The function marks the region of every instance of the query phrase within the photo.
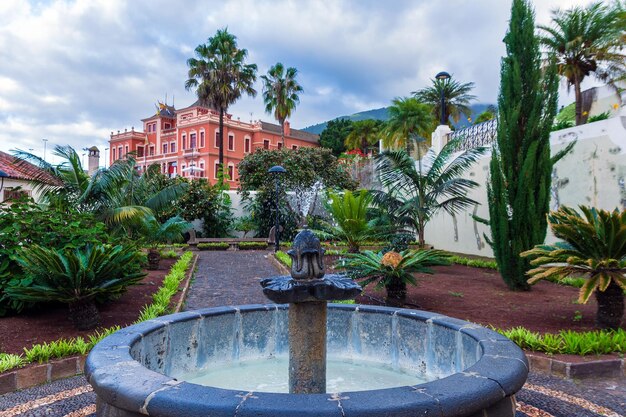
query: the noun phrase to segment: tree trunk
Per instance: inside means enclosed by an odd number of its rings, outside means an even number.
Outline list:
[[[147,256],[148,260],[148,264],[147,269],[150,270],[158,270],[161,258],[160,252],[158,250],[154,249],[150,249]]]
[[[70,319],[74,325],[79,330],[89,330],[95,328],[100,322],[100,318],[98,310],[95,304],[94,300],[83,300],[69,304]]]
[[[575,96],[575,121],[577,126],[582,124],[583,120],[582,113],[582,103],[581,82],[576,75],[574,82]]]
[[[281,127],[281,139],[282,147],[285,148],[285,144],[284,129],[284,120],[280,123]]]
[[[218,161],[219,167],[218,167],[220,174],[222,171],[224,159],[223,143],[224,125],[224,115],[225,109],[220,106],[219,125],[219,139],[218,143],[219,151]]]
[[[387,294],[385,301],[386,305],[394,307],[403,307],[405,303],[407,291],[407,287],[406,283],[399,278],[395,277],[385,286]]]
[[[621,324],[624,312],[624,296],[621,287],[612,280],[607,289],[603,292],[596,290],[595,293],[597,304],[596,326],[602,329],[618,329]]]
[[[418,241],[420,248],[424,248],[425,246],[424,227],[424,223],[423,221],[419,221],[418,224]]]

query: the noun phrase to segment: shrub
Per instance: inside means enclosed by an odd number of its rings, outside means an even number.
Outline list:
[[[239,242],[238,245],[238,249],[243,250],[244,250],[267,249],[268,245],[266,242]]]
[[[283,264],[289,268],[291,268],[292,262],[292,261],[288,254],[284,252],[280,251],[279,251],[275,253],[275,257]]]
[[[606,120],[610,118],[610,113],[611,112],[607,111],[593,116],[591,116],[587,119],[587,123],[591,123],[603,120]]]
[[[559,281],[571,276],[586,276],[587,280],[580,290],[579,303],[586,303],[591,295],[595,293],[598,306],[596,318],[596,323],[599,327],[616,329],[620,327],[624,311],[624,291],[626,284],[626,211],[615,210],[611,212],[580,206],[583,216],[570,207],[562,207],[548,215],[548,222],[555,237],[564,240],[553,245],[537,245],[534,249],[524,252],[522,256],[531,258],[531,265],[535,267],[527,273],[531,278],[527,281],[532,284],[542,279],[551,278]]]
[[[178,258],[179,255],[178,254],[175,250],[168,250],[164,251],[161,251],[160,254],[161,258],[164,259],[173,259]]]
[[[94,328],[99,322],[99,314],[95,304],[96,300],[103,301],[120,295],[130,285],[138,283],[145,275],[140,269],[136,249],[120,246],[88,245],[83,248],[64,250],[47,249],[37,245],[19,250],[15,258],[26,273],[27,281],[9,287],[5,290],[8,296],[17,300],[39,302],[53,301],[68,304],[70,312],[70,318],[78,329],[83,330]]]
[[[207,243],[198,243],[196,247],[200,250],[226,250],[231,246],[226,242],[211,242]]]
[[[485,268],[497,270],[497,261],[490,261],[477,259],[473,259],[457,256],[453,256],[449,259],[451,259],[452,263],[462,265],[473,267]]]

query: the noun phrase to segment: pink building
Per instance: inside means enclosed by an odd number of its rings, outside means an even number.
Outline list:
[[[157,114],[143,120],[143,131],[130,130],[111,134],[109,145],[109,158],[110,164],[134,151],[141,170],[145,170],[148,165],[159,164],[162,172],[171,176],[181,175],[185,177],[206,178],[213,184],[217,178],[218,154],[219,112],[201,105],[197,102],[188,107],[176,110],[173,106],[160,104]],[[259,148],[278,149],[282,147],[280,126],[262,121],[248,123],[233,119],[231,114],[224,114],[224,165],[231,187],[235,189],[238,176],[237,165],[245,155]],[[285,122],[285,148],[294,149],[301,147],[318,147],[319,136],[314,134],[290,128],[289,122]]]

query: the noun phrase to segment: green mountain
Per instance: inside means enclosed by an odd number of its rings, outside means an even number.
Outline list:
[[[357,121],[369,119],[382,120],[384,121],[388,119],[388,107],[383,107],[385,108],[374,109],[361,112],[351,115],[338,117],[337,119],[348,119],[352,121]],[[471,106],[472,112],[471,120],[475,120],[478,115],[486,110],[491,104],[478,103]],[[320,123],[301,129],[305,131],[316,134],[320,134],[326,127],[328,121]],[[463,128],[471,124],[464,115],[458,123],[454,124],[455,129]]]

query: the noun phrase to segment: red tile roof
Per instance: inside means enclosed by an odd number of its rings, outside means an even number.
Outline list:
[[[61,185],[59,181],[53,176],[47,173],[40,168],[24,160],[22,160],[4,152],[0,151],[0,170],[7,174],[8,178],[18,179],[30,181],[37,179],[45,179],[47,183],[55,185]]]

